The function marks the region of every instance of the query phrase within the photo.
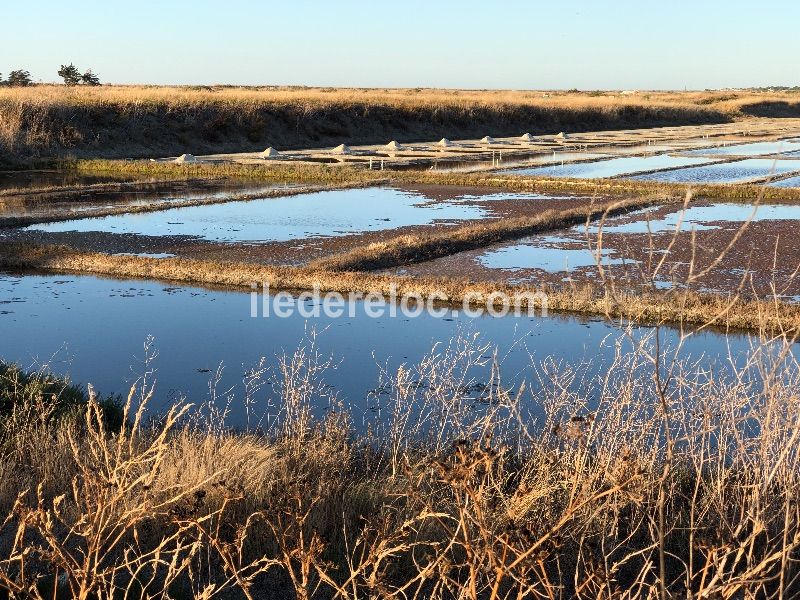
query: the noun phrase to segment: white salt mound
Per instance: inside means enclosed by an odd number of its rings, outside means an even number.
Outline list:
[[[492,144],[497,143],[495,139],[489,136],[484,136],[480,141],[485,144]]]
[[[198,162],[195,156],[191,154],[185,153],[180,156],[173,161],[176,163],[182,164],[185,163],[194,163]]]
[[[443,147],[449,147],[453,146],[453,144],[450,140],[446,138],[442,138],[438,143],[438,146]]]
[[[562,132],[561,132],[555,136],[555,140],[556,139],[560,140],[567,139],[568,135],[566,133]]]
[[[397,151],[404,150],[405,148],[395,140],[391,140],[385,147],[386,149],[392,151]]]
[[[269,147],[259,154],[263,158],[274,158],[280,156],[280,154],[277,150],[272,147]]]
[[[519,137],[521,141],[529,142],[534,140],[534,135],[533,137],[530,133],[526,133]]]
[[[345,155],[353,154],[351,148],[345,144],[341,144],[330,151],[332,154]]]

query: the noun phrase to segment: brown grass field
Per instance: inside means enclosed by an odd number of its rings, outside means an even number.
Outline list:
[[[796,94],[743,92],[646,92],[624,96],[616,92],[549,92],[404,89],[357,89],[103,86],[96,88],[69,88],[53,85],[39,85],[28,88],[0,88],[0,163],[66,156],[119,158],[261,150],[269,145],[285,148],[332,146],[341,143],[358,144],[437,139],[445,135],[455,138],[513,135],[528,131],[534,134],[728,122],[747,117],[800,115],[800,104]]]

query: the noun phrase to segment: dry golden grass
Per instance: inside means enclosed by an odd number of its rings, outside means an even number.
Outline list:
[[[61,168],[87,174],[99,173],[135,176],[154,176],[173,177],[234,178],[290,182],[323,182],[332,183],[372,182],[385,181],[391,172],[365,169],[347,165],[342,165],[286,162],[288,163],[268,162],[261,164],[214,163],[183,163],[131,160],[109,160],[96,159],[61,161],[57,164]],[[398,172],[397,176],[404,176]]]
[[[637,95],[507,91],[321,89],[309,88],[189,88],[128,86],[74,87],[44,85],[27,88],[0,88],[0,162],[29,162],[36,159],[71,156],[121,158],[261,150],[268,145],[284,148],[317,147],[342,143],[358,144],[435,139],[444,135],[455,138],[519,135],[526,130],[536,133],[549,133],[729,122],[747,116],[785,116],[797,113],[796,95],[788,94],[645,93]]]
[[[720,92],[669,92],[647,91],[625,96],[617,92],[592,92],[479,90],[360,88],[258,87],[213,86],[132,86],[68,87],[60,85],[39,85],[25,88],[0,88],[0,102],[8,101],[41,104],[70,104],[81,105],[128,104],[132,106],[154,104],[174,106],[216,104],[234,104],[243,109],[264,105],[298,105],[308,107],[328,107],[336,105],[371,105],[409,108],[458,106],[487,107],[533,105],[580,110],[586,107],[599,108],[613,108],[642,105],[658,107],[720,107],[727,114],[738,116],[743,105],[779,101],[798,102],[798,94],[790,92],[769,93],[752,91]]]

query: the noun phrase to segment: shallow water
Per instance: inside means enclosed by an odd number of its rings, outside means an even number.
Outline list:
[[[409,226],[485,218],[490,214],[486,204],[475,204],[476,196],[466,196],[446,201],[434,201],[420,193],[388,187],[377,187],[329,191],[247,201],[236,201],[213,205],[171,209],[152,213],[142,213],[75,220],[30,227],[55,233],[67,231],[125,233],[155,236],[190,236],[220,242],[249,242],[283,241],[324,236],[337,236]],[[535,194],[493,194],[479,198],[488,201],[495,199],[543,198]]]
[[[517,169],[502,171],[506,174],[533,176],[582,178],[603,178],[612,177],[657,169],[671,168],[692,165],[709,164],[711,160],[698,157],[676,156],[665,154],[642,157],[622,157],[592,162],[560,165],[545,167]]]
[[[445,318],[429,316],[368,318],[361,300],[346,304],[354,308],[354,316],[306,318],[296,312],[289,318],[250,318],[250,294],[171,285],[150,281],[104,279],[90,276],[0,274],[0,358],[31,368],[47,362],[56,373],[67,373],[80,384],[91,382],[100,392],[125,394],[131,384],[144,370],[144,341],[152,334],[158,355],[151,365],[157,384],[156,407],[162,408],[183,394],[192,402],[203,403],[209,399],[209,384],[221,362],[225,368],[216,389],[222,399],[228,389],[238,400],[232,407],[232,424],[245,424],[242,376],[265,356],[272,365],[277,354],[292,353],[312,329],[319,331],[317,345],[321,354],[338,360],[337,367],[326,374],[325,381],[358,414],[370,414],[376,399],[369,395],[376,385],[380,364],[392,371],[402,363],[415,364],[437,343],[443,344],[460,334],[479,334],[481,340],[497,347],[506,386],[514,386],[525,380],[535,388],[538,380],[532,365],[546,359],[576,366],[586,360],[588,376],[601,374],[612,362],[620,330],[607,321],[563,316],[539,317],[470,318],[447,311]],[[698,358],[704,366],[724,365],[729,349],[735,358],[751,346],[749,337],[708,332],[689,338],[681,356]],[[667,328],[664,335],[667,345],[674,344],[679,333]],[[486,366],[470,372],[480,381],[487,381]],[[651,329],[643,327],[633,330],[633,338],[640,341]],[[266,403],[266,391],[260,391],[255,400]]]
[[[678,210],[663,217],[647,220],[647,214],[655,209],[640,212],[641,219],[629,222],[629,217],[618,217],[607,220],[603,228],[604,233],[656,233],[676,231],[679,223],[681,231],[718,229],[722,227],[720,222],[740,224],[747,221],[800,220],[800,206],[794,205],[763,204],[757,207],[752,204],[715,203],[711,205],[691,206],[684,210]],[[587,227],[581,226],[573,229],[585,234]],[[589,233],[597,233],[597,226],[590,226]]]
[[[800,171],[800,162],[791,160],[755,159],[744,159],[746,160],[717,164],[712,164],[701,167],[684,168],[676,170],[646,174],[630,177],[635,180],[679,183],[731,183],[763,178],[776,174],[784,174],[795,171]]]
[[[503,247],[483,253],[477,260],[485,267],[505,270],[540,269],[551,273],[560,272],[568,272],[573,269],[597,265],[597,256],[587,248],[573,249],[575,248],[544,247],[540,244],[524,243]],[[603,250],[601,254],[601,261],[602,265],[617,264],[622,264],[623,260],[610,257],[611,251]],[[563,240],[568,243],[575,240]]]
[[[730,145],[713,148],[699,149],[685,153],[696,156],[700,155],[707,156],[753,156],[775,154],[797,150],[800,150],[800,144],[787,140],[780,141],[772,141]]]

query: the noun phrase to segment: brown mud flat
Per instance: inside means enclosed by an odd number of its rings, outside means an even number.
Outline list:
[[[800,301],[800,239],[797,235],[797,221],[785,219],[752,221],[746,225],[738,221],[718,220],[703,221],[704,228],[693,230],[691,224],[684,224],[676,235],[675,230],[646,233],[604,231],[601,238],[594,227],[589,231],[582,227],[554,231],[511,242],[450,255],[428,262],[398,267],[387,272],[416,277],[443,275],[465,278],[477,282],[511,283],[559,287],[591,283],[600,284],[603,279],[628,287],[690,288],[696,291],[764,298],[776,296]],[[505,250],[521,244],[532,247],[534,256],[538,248],[565,250],[565,268],[503,268],[487,266],[484,261],[488,253]],[[598,245],[603,257],[600,262],[601,269],[595,264],[567,268],[571,251],[583,251],[583,259],[591,252],[597,255]],[[657,207],[647,214],[653,222],[676,212],[680,209],[673,205]],[[608,221],[607,227],[642,222],[642,215],[630,214]],[[708,203],[695,203],[691,206],[704,206]]]

